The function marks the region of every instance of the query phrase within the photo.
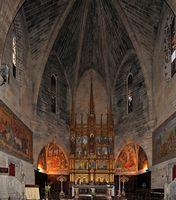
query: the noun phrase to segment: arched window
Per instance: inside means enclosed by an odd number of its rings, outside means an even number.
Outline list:
[[[13,75],[16,79],[16,74],[17,60],[17,47],[16,36],[13,36],[12,41],[12,63],[13,67],[12,65],[13,70],[12,68],[13,74]]]
[[[166,80],[168,80],[173,77],[176,72],[176,19],[174,15],[175,14],[169,14],[166,21],[165,28],[165,38],[164,42],[165,60],[165,76]]]
[[[171,25],[171,76],[173,76],[176,72],[176,22],[175,17],[173,17]]]
[[[56,113],[57,111],[57,81],[55,75],[52,75],[51,78],[51,112]]]
[[[127,113],[131,113],[133,110],[133,78],[132,74],[130,74],[128,75],[127,86],[127,103],[128,103],[127,108],[127,110],[128,108]]]

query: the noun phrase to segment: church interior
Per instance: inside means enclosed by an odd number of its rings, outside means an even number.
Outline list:
[[[0,0],[0,200],[40,199],[44,200],[73,199],[94,199],[163,200],[176,200],[176,89],[176,26],[176,0],[14,0]]]

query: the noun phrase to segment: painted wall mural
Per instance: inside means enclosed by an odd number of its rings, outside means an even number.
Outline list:
[[[38,158],[38,168],[42,171],[43,171],[48,174],[68,174],[69,167],[69,163],[66,155],[65,154],[57,144],[53,141],[44,147],[41,151]]]
[[[133,175],[134,173],[134,175],[141,171],[142,172],[144,172],[148,167],[148,160],[146,154],[142,148],[138,145],[134,143],[130,143],[130,144],[125,145],[120,152],[120,153],[117,158],[115,166],[116,170],[116,174]]]
[[[153,164],[157,164],[173,158],[176,156],[176,113],[174,113],[174,114],[158,127],[153,133]]]
[[[0,99],[0,150],[13,155],[20,158],[21,159],[31,162],[33,162],[33,156],[32,149],[33,147],[32,134],[31,130],[19,119],[17,117]]]

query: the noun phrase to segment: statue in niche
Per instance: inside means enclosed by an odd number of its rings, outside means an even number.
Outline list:
[[[94,134],[91,133],[90,135],[89,142],[89,153],[94,153],[95,151],[95,143]]]
[[[75,150],[75,139],[72,135],[70,142],[70,148],[71,154],[74,154]]]

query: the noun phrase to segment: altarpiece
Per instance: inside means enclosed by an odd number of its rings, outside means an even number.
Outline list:
[[[114,184],[114,131],[113,118],[111,104],[111,98],[110,100],[109,107],[106,119],[106,123],[103,123],[102,119],[103,115],[101,115],[101,120],[97,124],[95,111],[94,106],[93,85],[91,79],[90,98],[89,112],[87,115],[86,124],[83,120],[83,115],[81,115],[81,122],[77,124],[77,118],[72,104],[72,109],[70,127],[70,182],[73,184],[99,184],[106,183],[104,184],[110,183]]]

